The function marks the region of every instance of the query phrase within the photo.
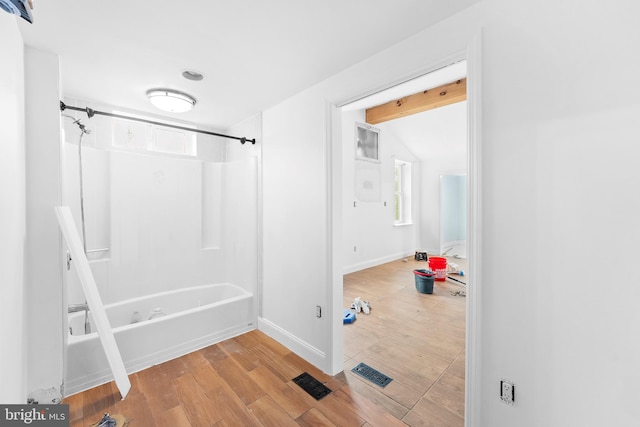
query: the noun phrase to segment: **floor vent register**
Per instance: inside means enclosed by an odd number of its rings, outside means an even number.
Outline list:
[[[299,386],[310,395],[317,400],[321,399],[332,392],[331,390],[315,378],[306,372],[303,373],[292,380]]]

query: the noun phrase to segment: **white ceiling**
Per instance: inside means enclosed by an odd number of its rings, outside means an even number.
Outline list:
[[[192,94],[199,102],[193,111],[172,116],[178,119],[224,129],[281,101],[469,6],[479,0],[328,0],[320,1],[284,0],[214,0],[148,1],[51,0],[35,2],[34,25],[21,20],[20,29],[26,44],[59,54],[64,95],[150,113],[159,114],[145,99],[147,89],[163,86]],[[196,83],[182,78],[181,71],[191,68],[205,74],[205,80]]]
[[[467,146],[467,102],[465,101],[397,119],[377,125],[387,132],[394,134],[409,150],[413,154],[421,160],[449,158],[466,158]]]

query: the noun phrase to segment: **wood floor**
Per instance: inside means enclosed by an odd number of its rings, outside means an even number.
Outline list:
[[[360,314],[353,324],[345,325],[345,372],[333,377],[324,374],[278,343],[258,331],[253,331],[131,375],[132,388],[126,400],[122,401],[113,382],[67,397],[63,403],[70,404],[71,427],[95,425],[103,413],[120,414],[130,420],[130,426],[219,426],[338,426],[435,426],[448,427],[463,426],[464,408],[464,354],[465,298],[449,293],[463,288],[446,282],[436,284],[433,295],[416,293],[412,269],[426,267],[426,263],[411,261],[398,261],[345,276],[345,308],[357,296],[371,302],[372,309],[369,315]],[[305,371],[325,383],[334,392],[317,402],[290,380]],[[384,388],[373,385],[350,371],[358,362],[364,362],[394,379]]]
[[[410,259],[392,262],[344,276],[344,303],[347,308],[356,296],[371,303],[370,315],[359,314],[353,324],[345,325],[345,371],[350,389],[361,394],[410,426],[462,427],[464,423],[465,345],[466,297],[451,295],[457,291],[466,291],[465,287],[448,281],[435,283],[433,294],[422,294],[416,291],[413,270],[427,268],[427,262]],[[361,361],[394,379],[383,389],[369,383],[350,371]],[[449,262],[455,262],[464,271],[467,265],[466,260],[449,258]],[[466,282],[467,276],[458,278]]]

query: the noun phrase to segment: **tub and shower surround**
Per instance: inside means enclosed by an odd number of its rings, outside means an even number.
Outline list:
[[[88,254],[97,283],[105,304],[188,286],[215,283],[235,283],[254,294],[257,286],[257,228],[256,159],[250,158],[234,162],[205,162],[193,159],[85,147],[83,151],[85,212]],[[80,225],[76,145],[65,143],[65,158],[67,165],[64,194],[65,204],[71,207],[76,223]],[[68,290],[69,303],[80,303],[83,297],[75,277],[70,274]]]
[[[99,135],[83,147],[84,195],[88,256],[100,294],[110,313],[109,317],[128,372],[136,371],[255,328],[257,315],[257,188],[257,162],[254,156],[232,162],[200,160],[195,156],[180,156],[157,153],[105,148]],[[99,345],[95,334],[81,335],[77,323],[85,314],[79,313],[70,314],[65,365],[65,391],[70,394],[109,380],[109,374],[100,362]],[[80,228],[77,145],[68,137],[64,147],[63,201],[72,209],[76,223]],[[66,274],[65,280],[67,304],[83,303],[84,297],[73,267]],[[204,287],[219,295],[205,297]],[[116,314],[123,305],[128,312]]]

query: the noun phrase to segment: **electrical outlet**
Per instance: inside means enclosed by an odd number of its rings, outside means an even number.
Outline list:
[[[515,386],[513,382],[505,379],[501,379],[500,384],[500,399],[504,402],[508,404],[513,406],[515,403]]]

